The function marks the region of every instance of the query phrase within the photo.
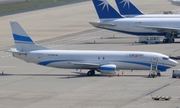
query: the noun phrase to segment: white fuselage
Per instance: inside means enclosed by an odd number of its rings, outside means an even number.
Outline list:
[[[180,0],[172,0],[171,3],[171,4],[175,5],[180,6]]]
[[[180,14],[145,14],[141,15],[123,15],[124,17],[129,18],[180,18]]]
[[[163,35],[163,37],[166,33],[162,31],[160,32],[157,30],[144,28],[142,27],[138,27],[141,26],[150,26],[161,27],[165,27],[170,29],[171,28],[180,28],[180,18],[119,18],[121,19],[107,20],[109,19],[105,20],[102,20],[97,23],[110,23],[116,25],[114,26],[95,26],[97,27],[110,30],[121,32],[129,34],[138,35]],[[166,32],[168,32],[167,30]]]
[[[177,65],[177,62],[173,60],[168,58],[168,56],[158,53],[147,52],[135,51],[80,51],[70,50],[72,51],[64,50],[38,50],[34,51],[30,51],[29,53],[25,54],[21,54],[13,53],[13,56],[24,60],[28,62],[30,62],[45,66],[55,67],[58,68],[77,69],[91,69],[98,70],[96,66],[96,68],[91,67],[88,65],[77,65],[73,63],[90,64],[97,64],[101,65],[112,64],[116,65],[116,70],[122,70],[120,69],[129,70],[149,70],[151,64],[154,59],[155,61],[153,62],[158,62],[158,70],[163,71],[173,66]]]

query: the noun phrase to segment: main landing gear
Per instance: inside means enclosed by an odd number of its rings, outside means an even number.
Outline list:
[[[91,70],[87,72],[87,76],[91,76],[95,75],[95,70]]]
[[[163,43],[174,43],[175,42],[174,38],[170,37],[169,37],[165,39],[164,38]]]
[[[166,37],[163,41],[163,43],[174,43],[175,42],[174,38],[176,34],[173,32],[170,34],[166,34],[166,36],[164,37]]]

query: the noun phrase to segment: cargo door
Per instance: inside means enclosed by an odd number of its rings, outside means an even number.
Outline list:
[[[38,54],[37,57],[38,55],[37,60],[38,62],[42,62],[42,54]]]

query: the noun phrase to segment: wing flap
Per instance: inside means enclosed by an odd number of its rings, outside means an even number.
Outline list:
[[[100,64],[93,63],[89,63],[79,62],[68,62],[71,64],[78,65],[84,67],[98,69],[100,66]]]

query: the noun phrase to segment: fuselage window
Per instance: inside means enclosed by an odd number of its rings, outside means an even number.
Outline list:
[[[166,57],[163,57],[163,60],[168,60],[170,58]]]
[[[59,56],[56,54],[48,54],[48,56]]]

